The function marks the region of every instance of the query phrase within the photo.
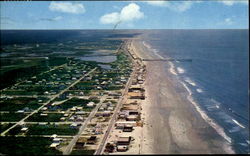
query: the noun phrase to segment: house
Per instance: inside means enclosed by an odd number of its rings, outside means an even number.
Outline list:
[[[114,109],[114,107],[111,107],[111,106],[106,109],[109,111],[113,111]]]
[[[78,127],[77,123],[73,123],[69,126],[72,128],[77,128]]]
[[[104,152],[112,153],[114,151],[115,147],[115,145],[111,143],[107,143],[105,148]]]
[[[103,117],[109,117],[111,114],[111,112],[109,111],[104,111],[102,114]]]
[[[82,107],[76,107],[77,110],[82,110],[84,108]]]
[[[136,110],[130,110],[129,113],[129,115],[139,115],[139,112]]]
[[[61,143],[62,139],[63,138],[54,138],[53,141],[53,143]]]
[[[132,132],[133,130],[133,126],[131,125],[125,125],[123,128],[123,132]]]
[[[129,121],[137,121],[138,119],[138,115],[130,115],[126,117],[126,120]]]
[[[142,92],[128,92],[128,95],[130,99],[145,99],[145,97]]]
[[[89,102],[86,106],[91,108],[94,107],[95,103],[93,102]]]
[[[58,136],[55,134],[53,134],[50,138],[54,139],[55,138]]]
[[[76,121],[79,121],[77,122],[82,121],[85,119],[81,116],[77,116]]]
[[[24,113],[24,110],[18,110],[17,113]]]
[[[95,135],[102,134],[103,134],[102,128],[97,127],[96,129],[95,127],[94,133]]]
[[[128,146],[124,145],[118,145],[117,147],[117,151],[120,152],[126,152],[128,150]]]
[[[21,132],[27,132],[28,130],[28,128],[27,127],[23,127],[21,130]]]
[[[137,125],[136,121],[117,121],[115,124],[116,127],[121,127],[122,128],[126,125],[132,125],[134,127],[138,126]]]
[[[87,144],[95,144],[97,140],[97,137],[95,136],[91,136],[91,137],[87,139]]]
[[[85,146],[86,142],[86,138],[80,137],[77,141],[75,145],[76,150],[77,149],[81,149]]]
[[[104,111],[104,109],[105,108],[101,107],[100,106],[99,111]]]
[[[41,110],[45,111],[49,108],[46,107],[43,107]]]
[[[65,115],[64,113],[64,117],[68,117],[70,115],[66,113]]]
[[[117,146],[122,145],[129,145],[131,140],[131,137],[119,137],[117,141]]]
[[[46,113],[41,113],[40,116],[48,116],[48,114]]]
[[[65,121],[67,119],[65,117],[61,117],[60,119],[61,121]]]
[[[83,142],[77,141],[75,145],[75,149],[81,149],[85,146],[85,142]]]
[[[136,91],[140,91],[144,92],[146,90],[140,85],[133,85],[127,90],[130,92]]]
[[[139,109],[138,105],[125,105],[120,109],[124,111],[125,110],[130,110],[128,111],[134,110],[138,110]]]
[[[39,122],[38,125],[43,125],[43,126],[48,124],[45,122]]]
[[[50,146],[50,148],[55,148],[60,145],[59,144],[59,143],[52,143]]]
[[[69,121],[74,121],[75,119],[75,117],[73,116],[69,118]]]

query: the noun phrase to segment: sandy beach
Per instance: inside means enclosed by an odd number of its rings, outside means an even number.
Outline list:
[[[147,71],[146,82],[145,80],[146,99],[142,104],[142,119],[144,120],[142,148],[141,154],[212,154],[217,153],[221,154],[226,153],[233,153],[229,145],[224,138],[219,135],[201,116],[201,115],[189,101],[181,96],[185,90],[184,86],[182,91],[178,90],[174,87],[176,82],[171,81],[168,74],[166,71],[166,62],[162,61],[145,61]],[[132,40],[130,48],[137,56],[143,59],[147,59],[160,58],[148,49],[143,43],[142,39],[136,38]]]

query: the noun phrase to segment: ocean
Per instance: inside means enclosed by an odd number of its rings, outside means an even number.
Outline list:
[[[143,33],[143,44],[153,52],[160,58],[166,58],[177,59],[173,61],[166,62],[166,70],[174,81],[185,88],[186,92],[185,96],[197,109],[205,120],[210,123],[210,125],[216,129],[219,134],[232,144],[233,149],[237,153],[249,153],[249,96],[249,47],[248,40],[249,30],[154,30]],[[193,61],[184,61],[180,59],[190,59]],[[177,89],[179,89],[177,84]]]

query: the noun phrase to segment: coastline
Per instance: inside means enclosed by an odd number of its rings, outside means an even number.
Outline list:
[[[214,127],[209,124],[204,120],[204,116],[202,116],[196,106],[187,99],[183,99],[180,95],[181,93],[175,89],[175,82],[171,81],[168,74],[165,70],[166,62],[156,61],[151,62],[145,62],[147,69],[147,73],[145,85],[146,93],[146,99],[142,104],[142,118],[144,122],[142,148],[142,154],[181,154],[185,153],[192,154],[211,154],[234,153],[229,144],[225,139],[218,134]],[[145,46],[145,45],[140,38],[134,38],[128,48],[140,58],[145,59],[160,58],[156,54],[150,51],[150,47]],[[185,86],[182,87],[185,91]]]

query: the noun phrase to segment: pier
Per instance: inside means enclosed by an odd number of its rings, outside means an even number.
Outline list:
[[[192,59],[140,59],[143,61],[174,61],[187,62],[192,62]]]

